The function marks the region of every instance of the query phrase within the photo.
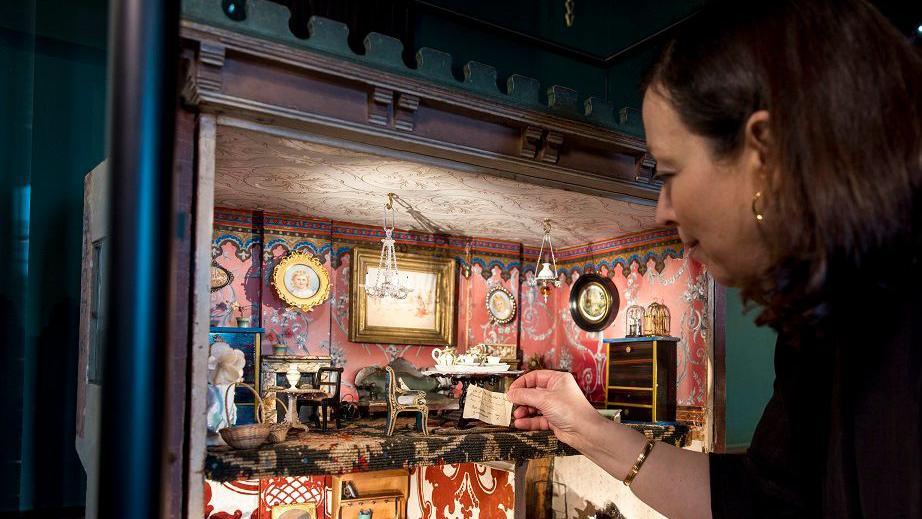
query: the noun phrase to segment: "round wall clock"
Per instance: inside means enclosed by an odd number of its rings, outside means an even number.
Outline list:
[[[617,289],[611,279],[594,273],[582,274],[571,287],[569,302],[571,315],[577,325],[583,330],[592,332],[601,331],[612,323],[618,312],[620,301]]]
[[[328,273],[319,260],[312,255],[305,253],[293,252],[280,261],[273,270],[272,284],[280,299],[291,307],[296,307],[305,312],[322,303],[328,298],[330,291],[330,282]]]
[[[506,324],[510,322],[515,318],[516,310],[516,304],[515,299],[512,293],[502,285],[495,285],[488,290],[486,297],[486,307],[492,321],[497,324]]]

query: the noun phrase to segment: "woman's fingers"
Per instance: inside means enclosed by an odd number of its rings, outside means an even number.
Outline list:
[[[528,388],[546,388],[550,382],[555,377],[560,376],[560,372],[549,370],[538,370],[526,373],[512,382],[510,385],[509,389]]]
[[[550,428],[546,417],[542,416],[535,416],[537,417],[519,418],[515,419],[514,425],[517,429],[528,430],[546,430]]]
[[[520,406],[515,409],[513,414],[514,418],[523,418],[536,415],[537,414],[537,410],[529,406]]]

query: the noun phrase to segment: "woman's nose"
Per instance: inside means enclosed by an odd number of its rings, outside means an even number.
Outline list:
[[[663,186],[659,194],[655,215],[656,224],[669,227],[678,225],[677,224],[676,218],[670,199],[667,186]]]

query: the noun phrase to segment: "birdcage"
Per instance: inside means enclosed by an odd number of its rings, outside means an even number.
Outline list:
[[[644,336],[643,325],[645,310],[641,305],[634,305],[627,308],[626,313],[625,332],[627,337],[637,337]]]
[[[648,336],[670,336],[670,313],[668,307],[661,303],[653,302],[647,308],[644,318],[643,335]]]

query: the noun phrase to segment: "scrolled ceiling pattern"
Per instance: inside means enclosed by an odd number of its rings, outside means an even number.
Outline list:
[[[588,243],[621,235],[655,228],[653,207],[519,182],[486,174],[455,170],[230,127],[221,126],[218,132],[216,156],[215,202],[217,206],[248,210],[254,209],[380,226],[387,192],[397,193],[397,227],[427,232],[510,240],[529,245],[540,245],[543,218],[552,218],[554,246],[563,247]]]

